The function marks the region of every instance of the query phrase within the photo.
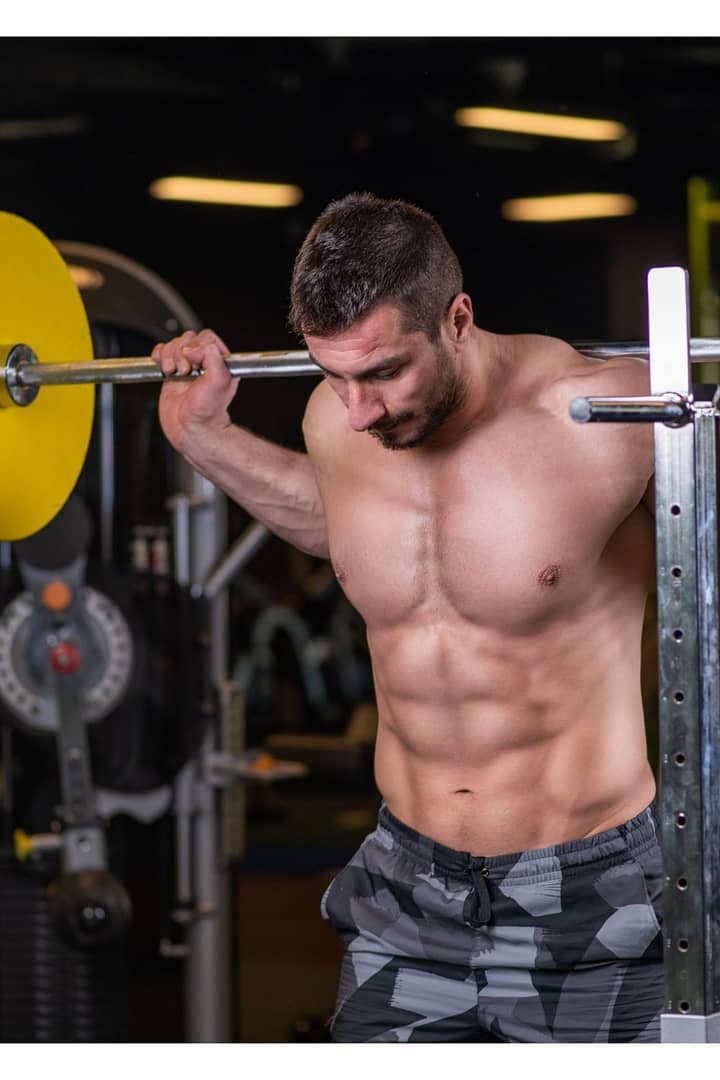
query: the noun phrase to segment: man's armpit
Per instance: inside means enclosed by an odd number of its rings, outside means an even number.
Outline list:
[[[655,514],[655,489],[654,474],[650,478],[641,502],[642,504],[654,518]]]

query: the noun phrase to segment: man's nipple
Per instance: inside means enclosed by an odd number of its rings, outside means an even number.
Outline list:
[[[542,586],[552,586],[556,585],[560,577],[560,567],[556,564],[549,564],[540,571],[537,578],[537,583]]]

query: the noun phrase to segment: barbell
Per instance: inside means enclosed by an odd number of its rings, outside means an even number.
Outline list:
[[[59,511],[75,486],[87,453],[94,413],[93,384],[153,382],[200,377],[201,369],[188,374],[166,376],[150,357],[94,359],[91,334],[83,302],[60,252],[36,226],[16,215],[0,211],[0,297],[0,540],[20,540],[43,528]],[[225,359],[230,375],[238,378],[317,376],[322,372],[305,350],[235,353]],[[588,356],[604,359],[625,355],[648,357],[647,342],[628,341],[611,343],[575,342],[574,347]],[[720,361],[720,339],[691,339],[690,351],[692,362]]]

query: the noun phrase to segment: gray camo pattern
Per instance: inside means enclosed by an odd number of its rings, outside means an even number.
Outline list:
[[[494,1041],[535,1042],[658,1042],[663,989],[661,918],[662,869],[652,807],[618,828],[578,841],[519,854],[483,859],[442,846],[403,825],[382,805],[377,827],[328,887],[320,905],[323,917],[341,936],[346,946],[331,1033],[335,1042]]]

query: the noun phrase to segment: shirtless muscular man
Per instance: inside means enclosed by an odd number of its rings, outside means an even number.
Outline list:
[[[277,535],[314,556],[330,559],[345,594],[365,619],[379,710],[375,777],[383,800],[376,827],[322,898],[322,914],[347,944],[331,1033],[335,1041],[423,1041],[609,1042],[658,1041],[662,1001],[661,866],[653,813],[654,779],[647,757],[640,687],[641,628],[653,567],[651,425],[576,425],[567,412],[573,397],[648,394],[647,365],[633,358],[591,361],[560,340],[540,335],[498,335],[476,327],[458,261],[434,218],[408,203],[356,193],[329,205],[311,228],[296,259],[291,286],[291,323],[326,376],[309,399],[304,421],[307,455],[280,448],[231,423],[227,410],[238,385],[222,363],[229,350],[212,330],[184,334],[152,351],[166,375],[203,366],[204,378],[163,384],[159,417],[168,440],[190,463]]]

